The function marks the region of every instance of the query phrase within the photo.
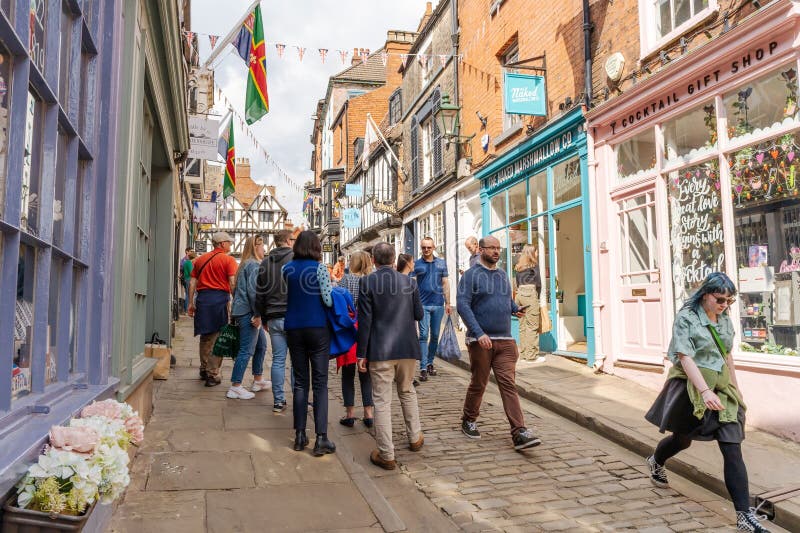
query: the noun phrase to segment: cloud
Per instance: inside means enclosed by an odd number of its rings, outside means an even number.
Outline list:
[[[337,51],[363,47],[375,51],[385,43],[386,32],[391,29],[415,31],[425,10],[425,0],[294,0],[280,3],[262,2],[261,7],[267,45],[267,63],[270,112],[251,128],[258,141],[283,170],[297,183],[301,185],[312,178],[310,167],[312,146],[310,141],[316,102],[324,97],[329,77],[346,68],[351,58],[343,65]],[[192,0],[192,31],[199,32],[200,54],[204,60],[210,53],[210,45],[205,34],[225,36],[250,4],[250,0]],[[302,194],[287,186],[277,171],[258,154],[249,138],[237,129],[236,144],[237,156],[250,157],[253,177],[258,182],[277,185],[279,199],[297,222],[302,202]],[[246,85],[246,65],[229,44],[215,72],[215,81],[243,117]],[[274,43],[286,44],[283,59],[279,58]],[[326,63],[321,62],[319,48],[328,48]],[[302,63],[298,58],[297,45],[306,48]],[[225,113],[219,103],[215,111]]]

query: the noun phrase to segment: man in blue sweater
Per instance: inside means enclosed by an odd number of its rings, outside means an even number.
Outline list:
[[[525,311],[514,303],[510,284],[506,272],[497,268],[501,248],[499,240],[493,237],[485,237],[479,241],[480,261],[465,272],[458,285],[457,298],[457,311],[467,326],[466,340],[471,364],[471,381],[465,398],[462,420],[462,432],[469,438],[477,439],[481,437],[476,423],[485,389],[487,385],[490,371],[494,371],[505,412],[511,427],[513,446],[517,451],[539,445],[541,441],[526,427],[515,384],[515,368],[519,353],[511,332],[511,315],[521,317]]]

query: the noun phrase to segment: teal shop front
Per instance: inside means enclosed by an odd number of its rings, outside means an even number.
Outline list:
[[[581,109],[575,109],[547,126],[476,173],[476,178],[480,180],[483,217],[483,235],[498,237],[503,249],[498,267],[505,269],[513,283],[514,269],[526,244],[531,244],[538,255],[542,282],[539,298],[543,313],[548,312],[552,325],[551,330],[540,335],[541,351],[553,352],[586,359],[589,366],[594,364],[594,326],[592,305],[589,190],[585,125]],[[514,318],[514,337],[519,338],[519,322]]]

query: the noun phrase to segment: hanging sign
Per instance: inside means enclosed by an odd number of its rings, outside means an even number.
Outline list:
[[[200,224],[216,224],[217,205],[216,202],[194,201],[192,213],[193,217],[193,222]]]
[[[207,119],[202,116],[196,116],[190,115],[188,119],[189,135],[190,144],[189,153],[190,158],[216,161],[218,153],[218,140],[219,120]]]
[[[361,214],[359,208],[348,208],[343,210],[343,227],[348,228],[361,228]]]
[[[363,189],[361,184],[345,184],[345,195],[349,197],[363,197]]]
[[[543,76],[535,75],[528,75],[505,72],[504,77],[504,105],[506,114],[517,114],[543,116],[547,116],[546,104],[545,81]]]

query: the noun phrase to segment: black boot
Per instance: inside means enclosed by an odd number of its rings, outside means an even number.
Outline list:
[[[321,456],[325,454],[335,453],[336,448],[334,443],[328,439],[326,434],[318,434],[313,451],[313,455],[317,456]]]
[[[300,431],[296,431],[296,436],[294,444],[294,451],[302,451],[308,444],[308,438],[304,430]]]

